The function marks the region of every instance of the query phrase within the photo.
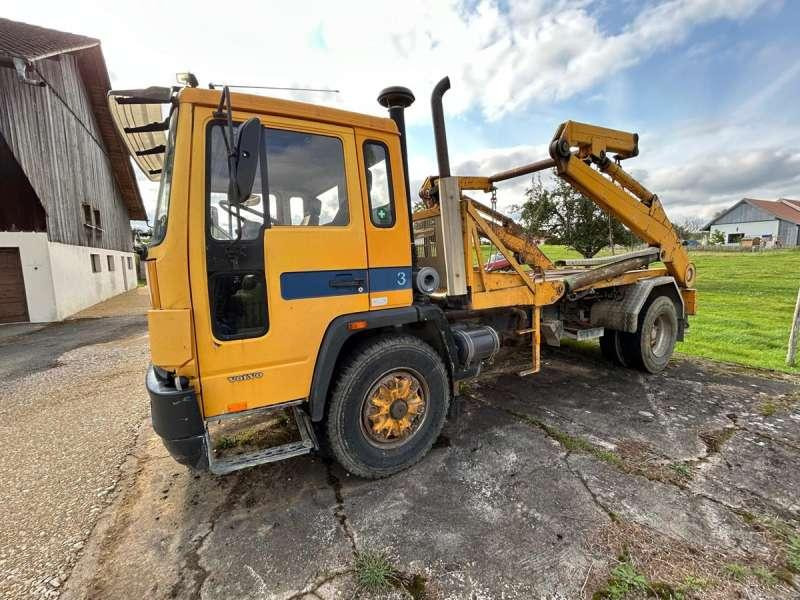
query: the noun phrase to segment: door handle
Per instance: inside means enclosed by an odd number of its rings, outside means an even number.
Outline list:
[[[365,283],[365,279],[333,279],[329,281],[329,286],[333,288],[359,288],[359,291],[363,291],[363,287]]]

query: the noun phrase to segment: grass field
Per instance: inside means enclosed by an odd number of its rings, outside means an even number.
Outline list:
[[[800,282],[800,250],[778,250],[760,253],[715,252],[693,252],[690,257],[697,267],[698,314],[690,319],[690,329],[687,333],[685,341],[678,344],[677,353],[800,374],[800,367],[788,367],[785,363],[789,331]],[[543,245],[539,246],[551,260],[580,257],[579,253],[564,246]]]
[[[691,257],[697,268],[698,314],[691,319],[691,328],[684,341],[676,348],[680,353],[800,374],[800,367],[789,368],[785,363],[789,331],[800,282],[800,250],[779,250],[759,253],[728,253],[694,252]]]

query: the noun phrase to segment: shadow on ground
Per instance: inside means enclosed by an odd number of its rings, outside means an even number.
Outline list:
[[[97,533],[69,583],[66,597],[146,598],[354,598],[354,553],[372,550],[385,551],[400,572],[420,576],[413,591],[400,587],[380,597],[451,598],[592,598],[628,584],[619,576],[629,568],[639,577],[628,592],[667,598],[794,598],[798,594],[793,582],[791,544],[800,524],[800,412],[797,382],[689,360],[677,361],[662,375],[645,377],[637,372],[611,369],[591,356],[560,353],[548,355],[543,373],[529,378],[502,375],[473,383],[463,398],[461,419],[449,425],[431,454],[415,468],[381,482],[360,481],[316,457],[303,457],[222,477],[194,475],[173,463],[149,429],[129,465],[128,487]]]

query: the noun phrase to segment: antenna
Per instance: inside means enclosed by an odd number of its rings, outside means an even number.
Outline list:
[[[336,89],[303,88],[299,87],[260,86],[251,85],[227,85],[228,88],[249,89],[279,90],[284,91],[301,91],[312,92],[335,93],[340,93],[340,90]],[[226,84],[221,84],[209,83],[209,89],[216,89],[217,86]]]

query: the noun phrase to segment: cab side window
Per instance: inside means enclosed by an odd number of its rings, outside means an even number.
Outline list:
[[[265,132],[269,188],[269,206],[272,226],[344,226],[349,224],[349,215],[344,160],[343,144],[337,137],[268,128]]]
[[[392,227],[395,223],[395,215],[394,202],[391,183],[391,172],[389,164],[389,156],[387,147],[382,142],[368,141],[363,144],[363,149],[365,169],[366,187],[368,193],[371,222],[377,227],[386,228]]]

